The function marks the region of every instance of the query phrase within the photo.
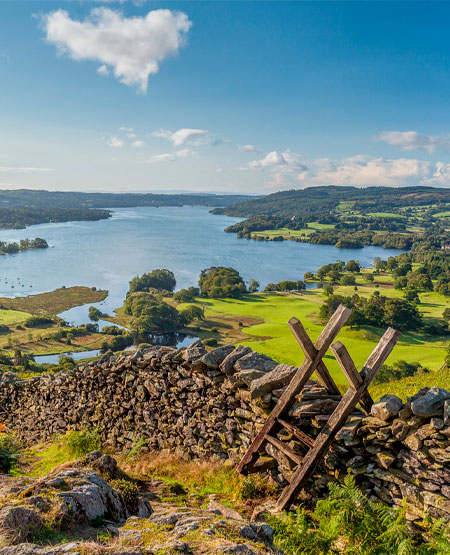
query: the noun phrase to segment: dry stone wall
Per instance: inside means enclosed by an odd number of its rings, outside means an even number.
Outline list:
[[[208,353],[199,340],[188,348],[174,349],[164,347],[104,358],[56,375],[45,375],[29,380],[19,380],[10,372],[0,378],[0,420],[30,443],[49,439],[68,430],[90,426],[98,429],[104,443],[114,449],[127,450],[143,438],[151,451],[169,450],[185,458],[212,456],[236,460],[241,456],[279,398],[296,370],[294,366],[282,365],[245,347],[223,346]],[[450,392],[437,388],[424,388],[405,403],[393,395],[386,396],[373,406],[371,416],[355,411],[341,430],[306,489],[305,500],[314,500],[326,494],[328,482],[350,471],[357,477],[360,487],[372,498],[397,506],[406,498],[409,519],[419,521],[427,514],[450,520]],[[290,411],[290,421],[299,426],[314,440],[339,402],[339,398],[330,396],[320,384],[310,380]],[[276,459],[260,459],[260,469],[279,484],[286,485],[293,470],[292,462],[268,443],[267,453]],[[308,448],[283,429],[277,435],[302,457]]]

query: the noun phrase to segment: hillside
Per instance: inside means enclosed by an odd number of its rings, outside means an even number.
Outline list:
[[[246,218],[246,220],[228,227],[226,232],[237,233],[239,237],[273,241],[289,240],[319,244],[329,244],[344,248],[360,248],[367,245],[371,245],[408,250],[414,247],[441,247],[449,242],[450,190],[427,187],[403,187],[399,188],[377,187],[360,188],[326,186],[274,193],[261,199],[253,199],[223,208],[214,209],[213,213]]]

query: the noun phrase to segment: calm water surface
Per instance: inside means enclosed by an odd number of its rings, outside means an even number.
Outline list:
[[[117,209],[111,219],[94,222],[73,222],[36,225],[23,230],[0,230],[0,241],[17,241],[23,238],[42,237],[48,241],[50,249],[30,251],[0,257],[0,295],[9,297],[49,291],[62,286],[85,285],[109,290],[109,295],[104,302],[95,304],[103,311],[109,313],[122,304],[131,277],[157,268],[168,268],[174,272],[177,280],[177,289],[196,284],[201,270],[214,265],[232,266],[238,270],[246,281],[255,278],[263,287],[268,283],[289,279],[298,280],[308,271],[316,272],[321,265],[338,260],[358,259],[363,266],[369,266],[377,255],[383,258],[400,253],[371,246],[363,249],[340,249],[330,246],[291,242],[261,242],[238,239],[235,234],[224,233],[223,229],[240,219],[208,214],[209,207],[167,207],[159,208],[145,207]],[[62,314],[68,321],[78,324],[87,322],[88,306],[84,305]]]

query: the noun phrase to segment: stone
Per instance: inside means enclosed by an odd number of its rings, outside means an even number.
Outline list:
[[[411,429],[409,425],[404,420],[400,419],[395,419],[392,424],[391,429],[392,433],[398,440],[402,441],[406,438],[408,434]]]
[[[237,360],[235,367],[238,372],[241,372],[247,370],[256,370],[264,372],[268,372],[278,365],[277,363],[267,356],[254,352],[250,352]]]
[[[187,514],[183,512],[172,512],[174,513],[160,514],[153,514],[151,518],[151,522],[155,524],[160,525],[167,526],[176,524],[178,520]]]
[[[245,347],[239,344],[231,353],[227,355],[223,361],[219,366],[219,367],[226,375],[230,376],[234,374],[235,370],[235,363],[242,357],[252,352],[251,351],[250,347]]]
[[[214,496],[210,496],[210,500],[208,506],[208,510],[214,512],[223,516],[229,518],[236,520],[244,520],[242,516],[236,511],[230,508],[223,505],[214,499]]]
[[[399,412],[403,405],[403,403],[401,399],[395,395],[388,394],[382,396],[378,402],[373,404],[371,410],[371,414],[375,417],[380,419],[386,421],[393,417],[397,416]]]
[[[206,354],[202,358],[202,362],[209,368],[218,369],[222,363],[229,354],[235,350],[234,345],[225,345],[213,350]]]
[[[445,401],[450,400],[450,392],[438,387],[432,387],[425,393],[414,398],[411,403],[411,409],[413,413],[418,416],[427,417],[438,416],[442,418]]]
[[[412,450],[417,451],[421,448],[422,444],[422,440],[418,437],[416,432],[410,432],[404,441],[404,444]]]
[[[443,418],[445,427],[450,425],[450,400],[446,400],[444,404]]]
[[[296,367],[284,364],[279,364],[259,378],[252,381],[250,384],[251,399],[255,399],[260,398],[267,393],[271,392],[274,390],[287,385],[291,380],[297,370]]]
[[[257,553],[251,549],[248,545],[244,544],[236,544],[234,545],[221,546],[216,549],[216,553],[231,554],[253,555],[257,555]]]

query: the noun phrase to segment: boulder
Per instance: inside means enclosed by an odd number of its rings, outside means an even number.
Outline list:
[[[381,397],[379,401],[372,406],[371,410],[371,414],[375,417],[380,419],[386,421],[393,417],[397,416],[399,412],[403,405],[403,403],[401,399],[395,395],[388,394]]]
[[[415,396],[411,403],[411,409],[414,414],[422,417],[443,416],[445,402],[450,399],[450,392],[442,388],[432,387],[427,392],[422,395]]]

